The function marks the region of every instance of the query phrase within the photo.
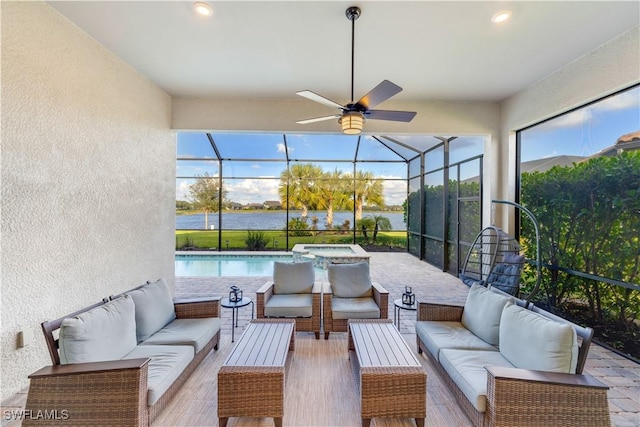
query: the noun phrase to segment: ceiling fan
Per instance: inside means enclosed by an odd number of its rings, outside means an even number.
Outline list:
[[[414,118],[417,112],[384,110],[373,110],[372,108],[402,91],[401,87],[385,79],[355,103],[354,98],[354,56],[355,22],[361,14],[360,8],[353,6],[347,9],[345,13],[347,18],[352,22],[352,43],[351,66],[351,102],[343,106],[327,98],[308,90],[296,92],[301,96],[329,107],[338,109],[339,113],[326,116],[297,121],[298,124],[308,124],[337,118],[344,134],[359,134],[362,130],[364,121],[370,119],[409,122]]]

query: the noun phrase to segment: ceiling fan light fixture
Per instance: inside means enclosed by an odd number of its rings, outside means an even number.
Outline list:
[[[364,117],[361,113],[357,112],[348,112],[340,117],[339,122],[341,126],[343,133],[347,135],[356,135],[361,133],[363,128],[364,121]]]

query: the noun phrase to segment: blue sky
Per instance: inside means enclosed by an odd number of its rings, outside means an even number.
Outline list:
[[[640,130],[640,86],[619,94],[605,99],[522,132],[522,162],[561,155],[582,156],[589,156],[615,144],[618,138],[623,135]]]

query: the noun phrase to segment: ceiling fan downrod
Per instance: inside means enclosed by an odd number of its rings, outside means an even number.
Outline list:
[[[346,9],[345,13],[347,18],[352,22],[352,26],[351,61],[351,102],[353,105],[354,97],[354,77],[355,39],[355,21],[360,17],[361,11],[359,7],[353,6]]]

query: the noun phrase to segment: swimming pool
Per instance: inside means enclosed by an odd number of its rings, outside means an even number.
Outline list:
[[[176,253],[175,258],[175,276],[204,277],[272,276],[273,274],[273,265],[274,261],[292,262],[293,258],[291,254],[279,254],[275,255],[259,254],[216,254]]]

